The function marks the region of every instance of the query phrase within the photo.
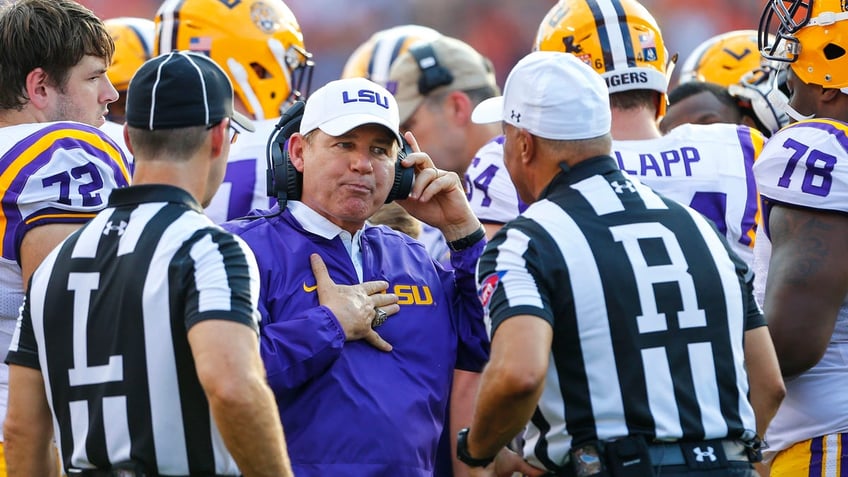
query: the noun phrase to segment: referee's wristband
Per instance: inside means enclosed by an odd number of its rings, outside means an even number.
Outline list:
[[[457,458],[470,467],[476,468],[479,467],[486,467],[492,463],[495,459],[495,456],[484,458],[478,458],[472,457],[468,451],[468,445],[467,440],[470,429],[468,428],[463,428],[458,432],[457,439]]]
[[[485,229],[481,224],[478,229],[466,236],[459,239],[447,242],[449,248],[453,251],[460,251],[471,247],[485,237]]]

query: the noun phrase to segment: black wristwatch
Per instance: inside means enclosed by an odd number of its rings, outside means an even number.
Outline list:
[[[463,428],[458,432],[457,439],[457,458],[470,467],[486,467],[494,461],[495,456],[484,458],[475,458],[470,455],[468,451],[467,442],[469,428]]]
[[[485,237],[485,229],[481,224],[478,229],[466,236],[459,239],[447,242],[450,250],[458,252],[466,249],[474,245]]]

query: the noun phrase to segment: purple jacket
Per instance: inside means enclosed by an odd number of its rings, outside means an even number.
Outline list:
[[[309,260],[311,253],[320,253],[333,280],[339,284],[355,284],[359,282],[350,258],[340,238],[329,240],[305,231],[287,210],[275,218],[226,223],[224,227],[243,238],[255,252],[260,270],[261,353],[279,408],[294,472],[299,476],[430,476],[433,472],[438,441],[444,424],[454,368],[479,372],[487,361],[489,343],[473,274],[486,240],[452,256],[453,272],[434,262],[420,243],[385,226],[368,226],[361,235],[364,280],[387,280],[390,291],[399,295],[401,310],[378,329],[382,337],[394,346],[392,352],[381,352],[364,341],[346,342],[342,328],[331,311],[319,304]]]

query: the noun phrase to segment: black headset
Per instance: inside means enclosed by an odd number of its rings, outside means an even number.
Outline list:
[[[302,173],[296,170],[289,158],[286,143],[290,136],[299,130],[306,102],[300,100],[293,103],[281,116],[269,140],[267,148],[267,168],[266,187],[268,196],[276,198],[281,211],[285,208],[288,200],[300,200],[303,184]],[[385,203],[407,198],[411,190],[414,179],[414,167],[402,167],[401,161],[412,151],[407,142],[403,141],[397,157],[393,184]]]
[[[408,51],[414,57],[421,72],[418,82],[418,88],[419,92],[422,96],[426,96],[438,87],[449,85],[453,82],[454,78],[451,72],[439,63],[435,52],[430,42],[416,44],[410,47]]]

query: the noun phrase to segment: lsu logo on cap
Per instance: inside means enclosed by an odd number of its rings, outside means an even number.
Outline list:
[[[343,104],[359,102],[366,103],[374,103],[385,109],[389,109],[389,100],[388,96],[382,95],[376,91],[364,89],[360,89],[356,94],[356,96],[353,96],[353,92],[345,91],[342,92],[342,100]]]
[[[499,282],[506,273],[506,271],[502,271],[490,275],[483,280],[478,288],[478,297],[483,307],[487,309],[492,296],[497,288]]]

